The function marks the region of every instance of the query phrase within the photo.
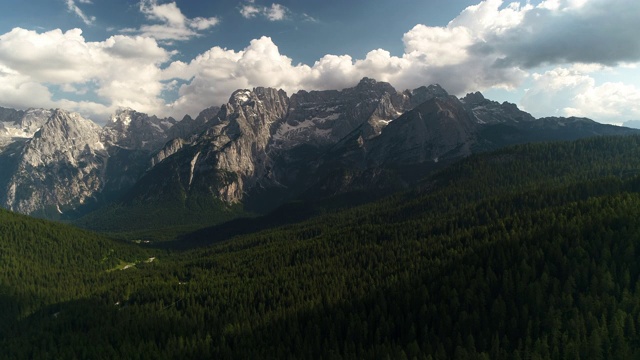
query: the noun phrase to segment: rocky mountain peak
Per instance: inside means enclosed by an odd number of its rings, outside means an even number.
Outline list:
[[[218,114],[221,108],[218,106],[213,106],[208,108],[201,111],[198,115],[195,120],[200,122],[205,123],[215,118]]]
[[[433,85],[419,87],[411,91],[405,91],[405,95],[409,97],[409,103],[408,108],[412,109],[421,104],[434,98],[440,97],[444,98],[449,97],[449,93],[438,84],[431,84]]]
[[[167,138],[169,141],[176,138],[187,139],[204,130],[209,125],[209,121],[215,118],[220,110],[221,107],[215,106],[204,110],[194,119],[189,115],[185,115],[182,120],[178,122],[167,131]]]
[[[168,130],[175,125],[177,121],[172,118],[159,119],[158,117],[141,113],[130,108],[122,108],[117,110],[111,118],[111,121],[106,124],[102,132],[103,142],[113,145],[128,149],[141,149],[150,151],[158,149],[161,146],[168,140]]]
[[[449,96],[448,92],[438,84],[433,84],[426,87],[425,92],[429,94],[433,97],[445,97]],[[420,89],[422,88],[417,88]],[[416,92],[415,90],[414,93]]]
[[[117,109],[113,115],[111,116],[110,121],[112,123],[120,123],[126,126],[130,124],[132,120],[132,117],[136,117],[136,115],[140,115],[141,114],[132,109],[127,107],[124,108],[121,108]]]
[[[56,109],[51,111],[49,117],[40,129],[34,136],[34,138],[46,138],[59,135],[75,137],[82,137],[84,131],[96,133],[100,131],[100,127],[91,121],[83,118],[77,113],[71,112],[61,109]]]
[[[356,86],[356,88],[365,88],[372,87],[377,84],[377,80],[366,77],[363,77]]]
[[[24,116],[25,112],[26,111],[17,110],[8,108],[0,107],[0,124],[4,123],[2,122],[13,123],[17,122]]]
[[[479,92],[476,92],[472,93],[467,93],[465,97],[461,99],[464,103],[471,106],[481,104],[486,101],[485,97]]]
[[[93,196],[102,187],[102,173],[107,155],[105,148],[100,139],[101,128],[90,120],[85,119],[78,114],[59,109],[51,110],[51,115],[31,139],[27,141],[18,161],[16,170],[8,183],[4,207],[28,214],[54,204],[58,206],[70,205],[77,206]]]
[[[342,176],[339,168],[349,169],[345,174],[361,171],[361,184],[369,184],[368,176],[388,166],[400,167],[424,164],[429,168],[470,154],[472,148],[488,149],[533,138],[548,138],[547,129],[567,135],[578,128],[584,135],[606,130],[583,119],[543,119],[537,121],[513,104],[490,101],[477,91],[458,99],[436,84],[398,93],[389,83],[363,78],[356,86],[341,90],[299,91],[289,97],[283,90],[261,87],[234,91],[226,104],[205,109],[194,119],[186,116],[180,123],[171,118],[162,119],[127,108],[118,109],[104,129],[77,114],[61,110],[29,109],[17,120],[0,119],[0,160],[4,165],[0,174],[0,201],[5,207],[25,213],[44,210],[58,212],[74,209],[92,199],[103,201],[122,196],[124,191],[130,191],[134,199],[159,199],[168,194],[181,202],[187,199],[213,199],[224,203],[261,204],[267,207],[311,189],[320,177]],[[17,112],[4,112],[0,113],[16,117]]]
[[[245,89],[239,89],[235,91],[234,91],[230,97],[228,104],[231,105],[240,106],[248,102],[251,98],[253,94],[251,90]]]
[[[476,126],[475,120],[471,117],[460,101],[453,97],[434,97],[402,115],[383,129],[381,135],[371,140],[367,146],[371,149],[370,160],[375,164],[391,163],[396,164],[417,164],[431,161],[436,162],[441,158],[451,158],[468,155],[470,151],[469,145]]]
[[[278,117],[283,117],[287,113],[289,104],[289,98],[284,90],[271,88],[258,87],[254,89],[254,93],[255,93],[258,99],[264,106],[265,110],[267,109],[271,112]]]
[[[241,110],[251,117],[251,114],[268,114],[268,117],[278,116],[282,117],[288,109],[289,99],[285,91],[278,89],[261,87],[257,87],[252,90],[244,89],[240,89],[233,92],[227,104],[223,105],[223,112],[221,116],[217,116],[221,119],[232,113],[236,113]]]
[[[228,103],[222,106],[217,116],[219,122],[232,122],[225,127],[227,134],[230,130],[235,129],[244,133],[263,134],[265,130],[268,134],[270,124],[282,119],[288,110],[289,104],[289,99],[284,91],[271,88],[258,87],[251,90],[246,89],[236,90],[231,96]]]
[[[379,96],[386,93],[392,94],[396,94],[397,92],[393,86],[387,82],[379,82],[373,79],[365,77],[354,87],[342,90],[348,92],[360,93],[364,94],[373,93]]]
[[[26,111],[21,119],[16,123],[25,133],[33,135],[37,131],[41,128],[46,121],[51,117],[53,110],[31,108]]]
[[[26,111],[22,111],[0,108],[0,150],[11,144],[20,140],[24,141],[33,137],[36,132],[41,128],[51,115],[52,111],[43,109],[29,109]]]
[[[528,113],[520,110],[515,104],[507,102],[499,103],[498,102],[486,99],[479,91],[474,93],[470,93],[461,99],[467,109],[473,113],[478,123],[483,124],[511,123],[516,122],[529,122],[536,119]]]
[[[195,121],[207,124],[205,130],[187,140],[175,139],[167,143],[152,159],[152,165],[157,169],[171,168],[181,174],[179,184],[188,193],[195,191],[204,191],[227,203],[239,202],[247,189],[251,188],[268,175],[270,161],[267,149],[271,136],[271,129],[274,124],[283,122],[289,108],[289,99],[284,91],[271,88],[257,87],[252,90],[242,89],[235,91],[230,97],[228,102],[220,107],[216,113],[216,107],[202,111]]]

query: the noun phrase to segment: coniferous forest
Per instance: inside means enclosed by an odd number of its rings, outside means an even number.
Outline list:
[[[640,359],[640,136],[600,137],[575,141],[519,145],[490,153],[473,155],[423,179],[417,186],[379,200],[352,207],[326,207],[306,220],[245,233],[242,221],[236,221],[238,235],[219,236],[215,227],[184,235],[174,243],[150,243],[118,240],[65,225],[0,211],[0,357],[7,359],[183,359],[236,358],[247,359]]]

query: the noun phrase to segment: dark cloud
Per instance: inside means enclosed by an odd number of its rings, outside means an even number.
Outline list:
[[[501,33],[492,34],[485,42],[473,45],[470,49],[478,55],[485,55],[491,53],[502,54],[495,64],[500,67],[508,67],[517,66],[525,68],[534,68],[542,65],[570,63],[596,63],[611,66],[624,62],[640,62],[640,37],[638,33],[640,18],[640,0],[594,0],[585,3],[582,7],[567,8],[559,10],[552,10],[544,8],[538,8],[528,11],[520,24]]]

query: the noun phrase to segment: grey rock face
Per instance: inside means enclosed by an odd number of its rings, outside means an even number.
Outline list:
[[[441,98],[445,98],[450,96],[446,90],[442,88],[439,84],[433,84],[428,86],[423,86],[413,90],[414,91],[405,91],[405,94],[407,94],[409,99],[409,107],[414,108],[419,105],[429,100],[440,97]]]
[[[113,196],[131,187],[150,165],[150,154],[166,142],[175,123],[174,118],[160,119],[128,109],[123,109],[114,114],[110,123],[103,128],[77,114],[61,110],[29,109],[20,118],[11,122],[2,122],[3,128],[0,132],[0,163],[6,173],[0,176],[0,188],[5,190],[0,195],[2,206],[23,213],[62,213],[94,201],[102,196],[105,191]],[[191,135],[197,126],[185,122],[181,127],[182,134]],[[161,158],[164,154],[160,153],[156,157]]]
[[[176,120],[172,118],[160,119],[155,116],[150,116],[146,114],[137,112],[131,109],[121,109],[112,116],[110,122],[106,124],[102,132],[102,138],[105,143],[111,145],[115,145],[127,149],[141,149],[151,151],[155,150],[162,146],[168,139],[168,131],[176,124]]]
[[[506,102],[500,103],[486,99],[479,91],[474,93],[470,93],[460,100],[465,104],[465,105],[474,115],[477,119],[478,123],[483,124],[513,123],[534,121],[536,119],[528,113],[522,111],[514,104]]]
[[[150,166],[152,167],[158,164],[165,159],[181,150],[185,144],[186,141],[179,137],[170,141],[161,149],[152,156]]]
[[[384,126],[407,110],[406,96],[397,92],[390,84],[376,81],[372,79],[364,78],[356,87],[345,89],[341,91],[300,91],[291,97],[289,110],[285,121],[275,128],[273,139],[274,147],[284,149],[290,149],[303,143],[319,146],[335,144],[349,134],[357,129],[367,138],[376,137]]]
[[[471,116],[457,99],[453,97],[436,97],[423,103],[414,109],[401,116],[384,129],[380,136],[365,145],[369,150],[369,163],[377,166],[387,163],[399,165],[417,164],[427,162],[438,162],[440,158],[468,156],[471,152],[471,145],[477,125],[475,119]]]
[[[208,120],[210,127],[201,134],[186,140],[177,139],[170,142],[154,156],[154,166],[171,156],[176,156],[184,166],[177,166],[174,171],[180,172],[180,184],[188,194],[193,189],[210,193],[226,203],[235,203],[241,200],[246,189],[254,186],[261,179],[268,176],[270,160],[266,150],[271,138],[271,127],[284,117],[288,108],[289,100],[285,91],[265,88],[257,88],[253,90],[239,90],[233,93],[228,103],[223,105],[216,116]]]
[[[284,91],[267,88],[261,88],[238,90],[231,95],[228,103],[223,105],[214,117],[211,112],[198,116],[207,118],[207,130],[188,139],[170,141],[154,156],[153,165],[157,166],[171,157],[174,164],[180,158],[179,162],[190,166],[175,166],[173,171],[183,174],[177,177],[186,193],[199,189],[211,194],[228,204],[240,202],[250,193],[260,189],[294,187],[318,165],[317,160],[307,157],[337,144],[344,138],[356,134],[367,139],[376,137],[389,122],[402,114],[409,105],[413,93],[398,93],[391,85],[365,78],[356,87],[337,91],[300,91],[289,98]],[[301,148],[316,149],[305,155]],[[213,187],[211,179],[216,179]]]
[[[23,117],[25,112],[23,111],[8,108],[0,107],[0,124],[6,122],[10,123],[14,123],[18,121]]]
[[[38,132],[25,145],[19,157],[16,171],[10,179],[7,188],[3,206],[15,211],[28,214],[55,205],[60,212],[60,207],[69,206],[73,207],[86,203],[101,187],[103,182],[102,173],[107,157],[106,150],[100,138],[101,128],[90,120],[86,120],[76,113],[70,113],[63,110],[54,110]]]
[[[220,106],[214,106],[204,110],[194,119],[187,115],[167,131],[167,139],[173,139],[178,138],[187,139],[201,132],[218,120],[217,116],[220,110]]]
[[[479,93],[470,95],[462,101],[450,95],[440,85],[432,85],[400,93],[387,83],[364,78],[355,87],[342,90],[316,91],[300,91],[288,98],[284,92],[266,88],[246,89],[234,92],[227,103],[214,115],[215,108],[203,111],[199,116],[207,129],[184,139],[173,139],[154,155],[152,166],[162,166],[164,176],[163,185],[150,185],[153,190],[174,188],[176,182],[186,195],[198,190],[230,204],[242,202],[249,196],[274,190],[286,193],[302,192],[322,174],[342,168],[357,168],[364,174],[376,174],[380,171],[366,170],[389,165],[398,166],[427,163],[469,155],[475,142],[478,126],[488,122],[529,120],[529,115],[507,104],[500,104],[487,100]],[[165,179],[175,179],[174,186]],[[151,198],[149,193],[142,198]]]
[[[9,109],[0,108],[0,122],[0,152],[9,145],[17,141],[23,141],[34,136],[34,134],[38,131],[51,115],[52,111],[43,109],[30,109],[26,111],[20,111]]]
[[[39,109],[30,109],[25,112],[23,117],[16,123],[26,134],[35,134],[45,123],[50,118],[54,111],[53,110]]]
[[[375,138],[389,122],[404,112],[415,97],[413,92],[399,93],[388,84],[365,78],[356,87],[337,91],[302,91],[289,98],[284,91],[266,88],[235,91],[226,105],[203,110],[195,120],[187,116],[180,123],[172,119],[161,119],[128,109],[118,110],[103,129],[77,115],[60,110],[53,111],[38,109],[29,110],[11,123],[16,129],[1,129],[2,133],[23,131],[25,141],[17,156],[14,148],[15,171],[6,182],[7,195],[2,198],[4,206],[26,214],[46,208],[73,208],[99,196],[106,189],[112,194],[131,186],[147,170],[155,168],[169,158],[173,158],[175,178],[185,192],[204,191],[229,204],[240,202],[252,189],[279,186],[297,179],[290,171],[297,163],[286,160],[302,145],[322,149],[333,146],[346,136],[355,132],[364,139]],[[145,152],[149,154],[147,161],[143,161]]]

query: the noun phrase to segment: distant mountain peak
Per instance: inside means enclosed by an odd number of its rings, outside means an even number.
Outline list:
[[[419,87],[413,90],[411,93],[419,98],[424,98],[423,102],[431,99],[437,97],[448,97],[449,93],[443,88],[438,84],[431,84],[433,85]]]
[[[363,77],[355,87],[351,88],[344,89],[344,91],[353,92],[372,92],[380,94],[385,93],[393,94],[397,93],[396,89],[388,82],[377,81],[367,77]]]
[[[156,150],[166,142],[167,138],[167,131],[175,125],[176,120],[172,118],[159,119],[155,116],[150,116],[130,108],[120,108],[112,115],[111,120],[104,127],[102,133],[103,140],[107,143],[117,145],[123,148],[133,149]]]
[[[427,90],[432,93],[434,94],[443,95],[449,95],[447,91],[439,84],[432,84],[428,86],[427,85]]]
[[[466,94],[466,96],[461,99],[462,102],[466,104],[471,105],[479,104],[485,101],[486,99],[481,92],[478,91],[476,92]]]
[[[137,111],[130,107],[120,107],[116,109],[115,114],[117,115],[125,113],[133,113],[137,112]]]
[[[116,110],[110,119],[110,124],[120,123],[127,126],[135,119],[143,117],[148,117],[148,115],[139,112],[129,107],[121,107]],[[106,125],[109,126],[109,123]]]
[[[231,104],[238,105],[242,105],[249,101],[254,93],[250,90],[248,89],[239,89],[235,91],[234,91],[231,96],[229,100],[230,105]]]
[[[367,87],[374,86],[377,82],[376,80],[371,78],[365,77],[363,77],[359,82],[356,87]]]

